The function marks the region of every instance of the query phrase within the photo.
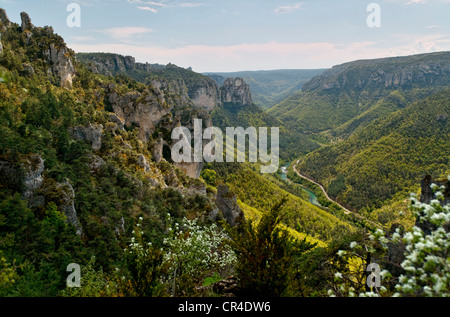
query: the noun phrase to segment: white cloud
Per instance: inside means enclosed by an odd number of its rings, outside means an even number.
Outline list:
[[[313,68],[324,68],[359,59],[369,59],[417,54],[437,51],[450,50],[450,40],[445,37],[437,35],[412,38],[405,37],[405,34],[397,34],[388,45],[383,46],[376,42],[354,42],[343,44],[324,42],[298,43],[282,43],[274,41],[265,43],[247,43],[235,45],[223,46],[197,45],[187,45],[174,48],[153,45],[143,46],[123,43],[115,44],[107,44],[69,43],[69,46],[78,52],[108,52],[135,56],[137,61],[164,64],[173,63],[182,67],[193,67],[194,71],[201,72],[239,71],[246,70]]]
[[[157,13],[160,9],[167,8],[191,8],[203,6],[209,5],[201,2],[179,2],[175,0],[166,0],[154,1],[132,0],[126,0],[132,4],[136,4],[138,9],[152,12],[153,13]]]
[[[303,3],[299,3],[291,5],[277,7],[274,11],[277,14],[281,14],[290,13],[299,10],[303,8]]]
[[[157,10],[153,8],[149,7],[138,6],[137,8],[141,10],[149,11],[155,13],[157,13]]]
[[[107,35],[113,39],[116,40],[120,42],[127,42],[137,36],[147,34],[153,32],[153,30],[149,28],[143,27],[126,26],[124,27],[114,27],[102,30],[98,30],[98,32],[103,33]]]
[[[419,4],[423,4],[427,3],[427,0],[410,0],[409,2],[402,4],[406,6],[407,5]]]

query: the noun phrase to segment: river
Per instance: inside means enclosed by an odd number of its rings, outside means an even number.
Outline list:
[[[320,207],[321,206],[319,202],[318,201],[317,196],[311,191],[303,187],[301,187],[303,191],[305,191],[309,196],[309,202],[315,205]],[[290,164],[290,163],[281,168],[282,173],[281,174],[281,178],[286,181],[291,182],[287,177],[287,170]]]

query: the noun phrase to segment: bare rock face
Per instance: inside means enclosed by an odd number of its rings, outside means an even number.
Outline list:
[[[124,119],[124,123],[126,127],[138,126],[140,130],[138,134],[139,139],[146,143],[149,139],[149,138],[162,118],[170,113],[170,108],[164,105],[161,99],[157,96],[149,91],[139,92],[130,92],[120,96],[111,85],[108,95],[108,100],[112,107],[114,112],[120,117]]]
[[[214,83],[208,84],[210,83],[204,85],[200,85],[189,91],[189,96],[191,100],[197,108],[200,108],[209,112],[213,110],[220,102],[220,95],[217,87]]]
[[[26,12],[22,12],[20,13],[21,19],[21,25],[22,31],[30,30],[34,28],[34,25],[33,25],[29,16]]]
[[[163,158],[163,150],[164,142],[161,131],[158,135],[158,139],[155,142],[153,146],[153,158],[156,163],[160,163]]]
[[[75,69],[73,65],[72,58],[70,57],[71,53],[69,49],[65,46],[57,47],[52,43],[51,43],[48,50],[44,51],[44,56],[46,56],[50,65],[51,65],[49,71],[55,75],[59,80],[59,84],[60,86],[68,89],[72,88],[72,82],[75,75]]]
[[[99,124],[92,124],[90,123],[86,126],[78,126],[69,128],[69,132],[75,140],[86,140],[92,143],[92,150],[97,151],[101,148],[103,129],[103,125]]]
[[[113,113],[114,114],[111,114],[109,118],[111,122],[117,124],[117,128],[120,130],[124,130],[125,122],[125,120],[119,117],[117,114]]]
[[[8,27],[9,27],[11,23],[7,15],[5,10],[2,8],[0,8],[0,31],[4,30]]]
[[[233,227],[238,225],[240,221],[244,218],[244,215],[237,203],[237,197],[229,190],[228,186],[220,184],[217,188],[216,200],[216,204],[222,213],[223,218]]]
[[[246,106],[244,105],[249,105],[253,103],[252,100],[250,88],[248,84],[241,78],[227,78],[221,88],[221,95],[223,103],[231,103]]]
[[[10,21],[7,15],[5,10],[2,8],[0,8],[0,55],[3,54],[3,46],[1,42],[1,32],[5,31],[10,25]]]
[[[145,173],[151,172],[150,171],[150,165],[144,155],[140,154],[139,154],[137,158],[138,165],[143,168]]]
[[[75,193],[73,188],[71,184],[66,180],[65,182],[57,184],[57,189],[59,189],[62,194],[61,199],[61,203],[60,208],[67,218],[67,222],[74,226],[76,229],[77,236],[82,234],[82,228],[78,220],[77,215],[74,204],[75,198]]]
[[[183,173],[192,178],[199,178],[201,172],[204,165],[204,163],[202,162],[192,162],[188,163],[184,162],[179,162],[181,163],[173,163],[174,166],[180,169]]]
[[[44,170],[44,161],[40,155],[31,155],[22,165],[24,171],[23,184],[24,188],[23,193],[23,197],[29,201],[29,207],[40,205],[42,201],[41,197],[35,195],[37,190],[42,186],[43,180],[42,174]]]

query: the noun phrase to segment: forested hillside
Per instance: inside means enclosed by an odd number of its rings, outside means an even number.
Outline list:
[[[443,88],[447,87],[450,83],[450,53],[444,52],[403,57],[356,61],[336,66],[304,84],[302,91],[286,99],[267,112],[283,121],[297,127],[301,131],[307,133],[317,133],[325,131],[332,136],[341,137],[346,137],[359,127],[363,127],[375,119],[402,108],[407,104],[421,99]]]
[[[244,296],[271,297],[380,296],[413,296],[448,295],[448,264],[450,179],[444,177],[449,172],[449,88],[445,89],[448,53],[430,55],[431,64],[422,56],[396,60],[394,69],[403,68],[406,74],[378,87],[364,70],[367,65],[377,69],[380,62],[389,66],[383,71],[390,75],[393,60],[362,63],[362,71],[353,73],[358,63],[334,68],[304,85],[304,91],[282,103],[272,111],[266,112],[253,102],[249,85],[241,78],[227,78],[221,86],[209,77],[172,64],[165,65],[136,63],[132,57],[113,54],[76,54],[51,27],[34,26],[28,14],[21,12],[21,24],[11,22],[4,10],[0,11],[0,297],[215,297]],[[260,174],[260,163],[216,162],[175,162],[171,154],[174,144],[170,132],[183,125],[192,135],[194,118],[202,120],[202,128],[236,126],[279,127],[282,165],[291,163],[287,173]],[[319,185],[314,186],[293,172],[293,167],[323,184],[329,194],[361,214],[346,211],[327,199],[323,193],[317,193],[318,204],[311,203],[305,189],[316,191]],[[383,267],[383,287],[366,288],[367,266],[374,261]],[[70,281],[68,267],[81,267],[79,284]],[[401,213],[395,208],[406,208],[409,191],[420,193],[420,200],[412,196],[412,208]],[[291,106],[301,98],[304,106]]]
[[[317,180],[327,188],[330,195],[337,198],[349,206],[358,210],[364,208],[372,209],[381,207],[384,202],[400,192],[406,195],[419,186],[420,182],[425,175],[429,174],[436,178],[444,176],[450,172],[450,137],[450,90],[443,91],[432,95],[423,100],[408,105],[402,110],[397,111],[373,122],[363,129],[338,144],[324,147],[304,157],[298,166],[299,170]]]

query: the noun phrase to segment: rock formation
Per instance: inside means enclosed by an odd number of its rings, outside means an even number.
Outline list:
[[[10,21],[4,9],[0,8],[0,54],[4,53],[3,52],[3,46],[1,40],[1,32],[4,32],[10,25]]]
[[[354,61],[335,66],[325,72],[321,75],[315,77],[302,86],[304,91],[310,91],[318,89],[328,90],[333,89],[369,89],[389,89],[408,88],[430,86],[447,86],[450,76],[450,64],[448,61],[449,52],[438,52],[433,55],[427,54],[401,57]]]
[[[29,16],[26,12],[22,12],[20,13],[21,21],[21,25],[22,31],[26,31],[27,30],[29,31],[34,28],[34,25],[33,25]]]
[[[116,115],[124,119],[124,125],[129,128],[133,127],[139,127],[140,131],[138,136],[142,141],[147,142],[154,131],[156,127],[163,117],[169,114],[170,110],[157,95],[147,90],[141,93],[136,91],[127,93],[123,95],[119,95],[115,90],[115,85],[110,85],[107,89],[107,99]]]
[[[52,42],[48,49],[42,53],[47,57],[50,66],[49,71],[54,74],[59,81],[59,85],[62,87],[69,88],[69,90],[72,86],[72,82],[75,75],[75,69],[73,65],[72,59],[70,58],[71,52],[68,48],[64,45],[60,47],[56,47]]]
[[[192,101],[196,107],[200,108],[209,112],[213,110],[220,102],[220,96],[219,91],[217,85],[213,82],[207,82],[190,89],[189,92],[189,96]]]
[[[244,215],[237,203],[237,197],[229,189],[227,185],[220,184],[217,188],[216,200],[216,204],[222,213],[223,218],[233,227],[238,225],[240,221],[244,218]]]
[[[27,158],[25,162],[22,166],[24,170],[23,184],[24,188],[23,192],[23,196],[25,199],[29,199],[33,196],[37,189],[41,187],[43,180],[42,174],[44,170],[44,161],[40,155],[32,155]]]
[[[162,133],[160,133],[159,132],[158,137],[153,146],[153,158],[156,163],[160,163],[163,158],[163,151],[164,141],[162,135]]]
[[[101,147],[103,130],[103,125],[99,124],[92,124],[90,123],[86,126],[77,126],[69,128],[69,132],[75,140],[86,140],[90,142],[94,151],[98,151]]]
[[[65,215],[67,219],[67,222],[75,227],[77,235],[82,235],[82,228],[78,220],[77,213],[74,206],[75,198],[75,193],[73,187],[67,180],[62,183],[57,183],[56,188],[61,192],[60,200],[60,204],[59,208]]]
[[[241,105],[243,106],[252,104],[253,103],[252,99],[249,85],[241,78],[227,78],[221,88],[221,97],[223,103],[231,103]]]

